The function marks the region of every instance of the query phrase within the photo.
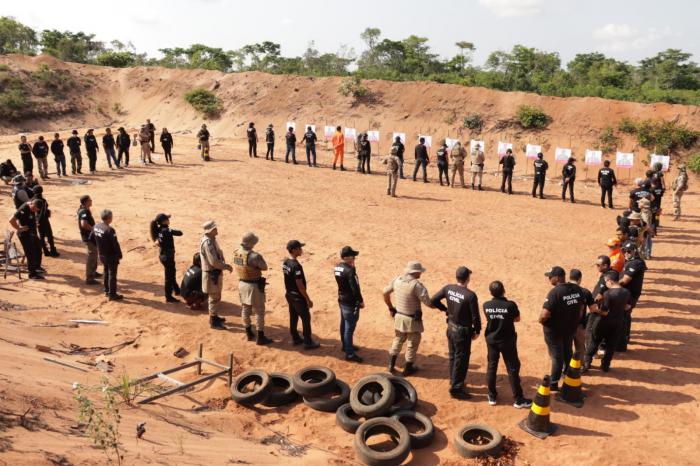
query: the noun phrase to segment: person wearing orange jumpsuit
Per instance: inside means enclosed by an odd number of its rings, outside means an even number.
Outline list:
[[[346,170],[343,165],[345,146],[345,139],[341,126],[337,126],[334,134],[332,138],[332,143],[334,151],[333,170],[335,170],[338,163],[339,162],[341,172]]]

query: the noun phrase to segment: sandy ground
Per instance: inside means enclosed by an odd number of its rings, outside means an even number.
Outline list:
[[[162,153],[156,154],[157,165],[148,168],[135,163],[126,171],[109,171],[101,157],[98,176],[81,176],[88,184],[76,185],[73,178],[45,181],[45,193],[53,212],[52,222],[61,258],[44,260],[49,272],[46,282],[21,282],[10,276],[0,284],[0,404],[2,412],[26,413],[37,418],[25,427],[0,425],[0,464],[105,464],[107,457],[76,429],[77,410],[72,398],[71,383],[96,384],[104,374],[92,368],[87,374],[45,362],[36,344],[63,350],[63,345],[110,346],[138,337],[137,342],[109,356],[118,373],[136,377],[183,362],[171,354],[181,345],[193,352],[203,342],[206,356],[223,363],[233,351],[236,373],[253,367],[291,373],[308,364],[325,364],[351,385],[364,375],[385,369],[393,328],[380,291],[412,259],[420,259],[428,270],[423,281],[432,293],[451,280],[456,266],[464,264],[473,269],[472,287],[484,302],[490,280],[504,280],[508,297],[518,302],[524,319],[518,326],[523,385],[530,396],[550,366],[537,316],[549,286],[542,273],[553,264],[584,271],[584,285],[594,285],[594,257],[605,252],[604,241],[615,232],[615,212],[597,206],[598,191],[592,183],[577,182],[578,205],[558,201],[559,184],[546,185],[547,201],[529,197],[530,180],[516,179],[513,197],[495,191],[500,182],[488,176],[485,193],[401,181],[397,200],[385,196],[385,176],[333,172],[327,168],[331,152],[320,152],[318,169],[248,158],[241,140],[216,140],[212,148],[213,162],[203,165],[197,157],[193,138],[176,137],[175,166],[162,166]],[[696,353],[700,323],[700,207],[693,191],[684,198],[685,220],[677,223],[664,216],[633,328],[631,351],[617,356],[608,375],[595,370],[584,376],[586,407],[578,409],[553,401],[552,420],[560,426],[558,434],[541,442],[516,427],[527,411],[512,409],[503,366],[499,378],[501,404],[490,408],[486,403],[484,339],[475,341],[467,383],[475,399],[465,402],[448,398],[446,327],[441,312],[425,312],[425,331],[418,358],[421,371],[411,379],[419,391],[419,411],[431,416],[438,433],[432,447],[413,452],[407,465],[464,464],[451,445],[454,432],[466,422],[487,422],[518,443],[517,464],[697,464],[695,434],[699,426],[700,367]],[[121,435],[126,464],[354,464],[352,437],[336,427],[334,415],[315,412],[301,404],[281,409],[245,409],[230,401],[225,383],[218,379],[182,396],[169,397],[146,407],[122,409]],[[147,235],[149,221],[161,210],[172,215],[172,226],[186,233],[176,241],[179,278],[197,249],[202,222],[211,218],[219,222],[220,242],[229,260],[244,231],[254,230],[261,240],[257,248],[271,265],[266,332],[277,341],[268,348],[246,343],[240,322],[236,279],[226,274],[223,310],[230,332],[210,331],[205,314],[163,303],[162,268]],[[110,207],[124,253],[119,282],[126,299],[119,303],[108,302],[97,288],[83,286],[84,249],[78,235],[75,216],[79,196],[88,192],[94,200],[93,212]],[[295,237],[307,243],[303,261],[313,302],[313,331],[323,346],[312,353],[291,345],[281,269],[286,241]],[[340,248],[347,243],[361,251],[357,265],[367,305],[355,333],[365,364],[347,364],[339,347],[336,287],[332,272]],[[270,440],[276,431],[307,450],[296,457]],[[66,327],[68,319],[105,319],[109,326]],[[5,187],[1,187],[0,212],[8,218],[13,210]],[[148,430],[141,441],[135,439],[135,425],[146,420]],[[72,363],[90,358],[57,354],[51,356]],[[615,194],[618,207],[626,201],[625,186]],[[14,137],[2,137],[2,149],[14,146]],[[671,211],[669,194],[662,208]]]

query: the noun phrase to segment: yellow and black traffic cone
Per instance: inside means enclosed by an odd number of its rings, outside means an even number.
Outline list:
[[[546,375],[538,389],[527,418],[524,419],[518,424],[520,428],[538,438],[543,439],[550,435],[556,430],[557,426],[550,422],[550,376]]]
[[[556,396],[557,400],[570,404],[578,408],[582,407],[584,403],[584,397],[582,392],[581,371],[581,361],[579,356],[576,353],[572,358],[567,368],[563,383],[558,394]]]

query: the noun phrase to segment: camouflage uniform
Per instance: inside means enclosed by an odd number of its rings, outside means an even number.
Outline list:
[[[475,149],[471,151],[471,186],[473,190],[478,179],[478,189],[481,190],[482,180],[483,174],[483,170],[485,158],[483,151],[481,151],[479,147],[475,147]]]
[[[259,240],[253,233],[246,233],[243,237],[240,247],[234,253],[233,264],[239,276],[239,294],[242,308],[241,313],[242,320],[247,332],[251,331],[251,315],[255,311],[256,319],[256,328],[258,332],[264,332],[265,302],[265,296],[264,287],[259,286],[261,281],[264,283],[261,272],[267,270],[268,267],[263,257],[252,249]]]
[[[398,151],[397,148],[393,147],[389,156],[382,160],[383,164],[387,165],[387,172],[388,182],[387,195],[394,197],[396,197],[396,189],[397,183],[399,176],[399,169],[401,165],[401,161],[397,155]]]
[[[219,246],[215,238],[206,235],[216,227],[216,223],[210,221],[205,223],[203,226],[205,233],[200,242],[200,248],[202,275],[202,292],[208,294],[208,310],[210,316],[218,316],[218,306],[221,300],[223,285],[223,271],[231,266],[225,263],[223,252]]]
[[[679,172],[676,178],[672,183],[674,216],[674,220],[679,220],[681,215],[681,200],[684,193],[688,188],[688,177],[685,166],[686,165],[682,164],[678,166]]]

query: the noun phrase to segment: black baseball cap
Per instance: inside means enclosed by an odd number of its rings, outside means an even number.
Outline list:
[[[306,245],[305,244],[297,240],[289,240],[286,247],[288,251],[292,251],[292,250],[301,248]]]
[[[355,257],[359,255],[359,251],[353,250],[351,246],[346,246],[341,249],[341,250],[340,254],[341,258],[351,257]]]
[[[163,213],[159,213],[156,217],[155,220],[156,222],[161,223],[166,220],[170,218],[172,216]]]
[[[459,281],[463,281],[469,278],[472,272],[470,269],[465,266],[461,266],[457,268],[456,273],[456,279]]]
[[[546,276],[551,278],[552,277],[565,277],[565,271],[562,267],[558,266],[553,266],[549,271],[544,274]]]

